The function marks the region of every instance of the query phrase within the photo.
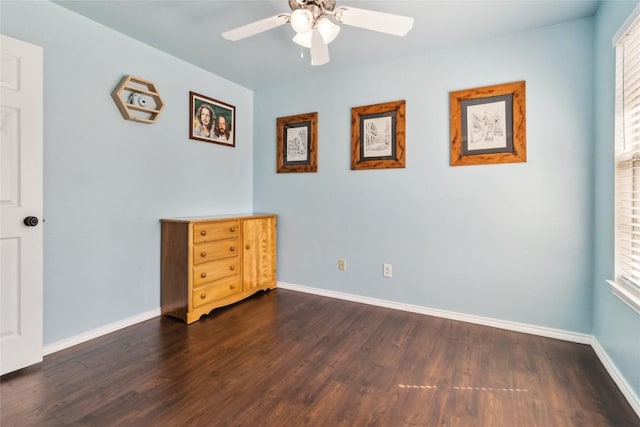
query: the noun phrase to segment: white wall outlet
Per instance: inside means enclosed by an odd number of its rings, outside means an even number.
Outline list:
[[[383,273],[384,277],[392,277],[392,264],[385,264],[387,263],[383,264]]]
[[[341,271],[346,271],[346,260],[344,259],[339,259],[338,264],[338,269]]]

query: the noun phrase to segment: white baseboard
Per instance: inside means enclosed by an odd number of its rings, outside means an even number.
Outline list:
[[[591,335],[519,323],[460,313],[437,309],[401,303],[355,295],[298,285],[282,282],[278,282],[278,287],[286,289],[355,302],[400,310],[443,318],[488,326],[497,328],[567,341],[583,344],[591,344],[592,340]]]
[[[640,418],[640,399],[633,390],[625,379],[621,374],[607,353],[594,336],[591,344],[597,356],[622,393],[638,416]]]
[[[599,359],[635,412],[640,418],[640,400],[616,367],[606,352],[595,338],[591,335],[519,323],[500,320],[478,316],[459,313],[419,306],[394,302],[310,287],[281,282],[277,282],[279,288],[361,303],[411,312],[488,326],[513,331],[578,343],[591,345]]]
[[[56,352],[85,342],[90,340],[110,333],[161,315],[161,310],[158,308],[106,325],[69,338],[58,341],[43,347],[43,356],[46,356]]]

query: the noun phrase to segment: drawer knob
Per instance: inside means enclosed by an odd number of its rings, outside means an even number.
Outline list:
[[[230,289],[234,289],[235,287],[235,285],[234,284],[230,284]]]
[[[236,251],[235,250],[235,246],[234,248],[233,246],[228,249],[232,252]]]
[[[248,243],[246,246],[247,251],[248,250],[250,249],[250,245]]]
[[[231,271],[235,270],[235,266],[233,265],[232,264],[229,268],[231,269],[229,270],[233,270]]]
[[[235,232],[236,230],[236,228],[235,227],[231,227],[230,230],[230,232]]]
[[[201,273],[201,278],[205,278],[207,276],[206,272]]]
[[[203,230],[199,233],[203,236],[205,236],[207,234],[206,230]]]
[[[206,293],[202,293],[200,296],[201,299],[205,299],[206,297]]]
[[[200,253],[201,257],[206,257],[206,254],[208,254],[204,251]]]

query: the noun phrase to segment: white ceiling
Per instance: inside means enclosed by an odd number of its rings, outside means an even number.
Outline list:
[[[287,0],[183,1],[151,0],[125,1],[101,0],[53,0],[58,4],[129,36],[218,75],[252,89],[280,84],[297,78],[337,72],[349,68],[371,64],[381,61],[419,54],[457,44],[487,39],[591,16],[597,11],[600,0],[420,0],[404,1],[336,0],[337,7],[344,5],[415,17],[413,30],[405,37],[397,37],[343,25],[340,34],[329,46],[331,62],[319,67],[311,66],[308,50],[304,49],[304,59],[300,58],[301,48],[290,40],[295,33],[288,24],[240,41],[232,42],[221,38],[221,32],[283,12],[290,12]]]

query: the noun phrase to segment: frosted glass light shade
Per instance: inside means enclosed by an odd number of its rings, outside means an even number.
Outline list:
[[[306,31],[308,32],[298,33],[293,37],[293,41],[297,44],[303,47],[307,48],[311,48],[311,45],[312,31]]]
[[[303,33],[308,31],[312,28],[313,22],[313,14],[309,10],[305,9],[297,9],[292,12],[290,19],[290,23],[296,33]]]
[[[324,43],[327,44],[331,43],[336,37],[340,31],[340,26],[336,25],[327,17],[323,17],[323,18],[319,20],[317,24],[317,28],[320,32],[322,36]]]

